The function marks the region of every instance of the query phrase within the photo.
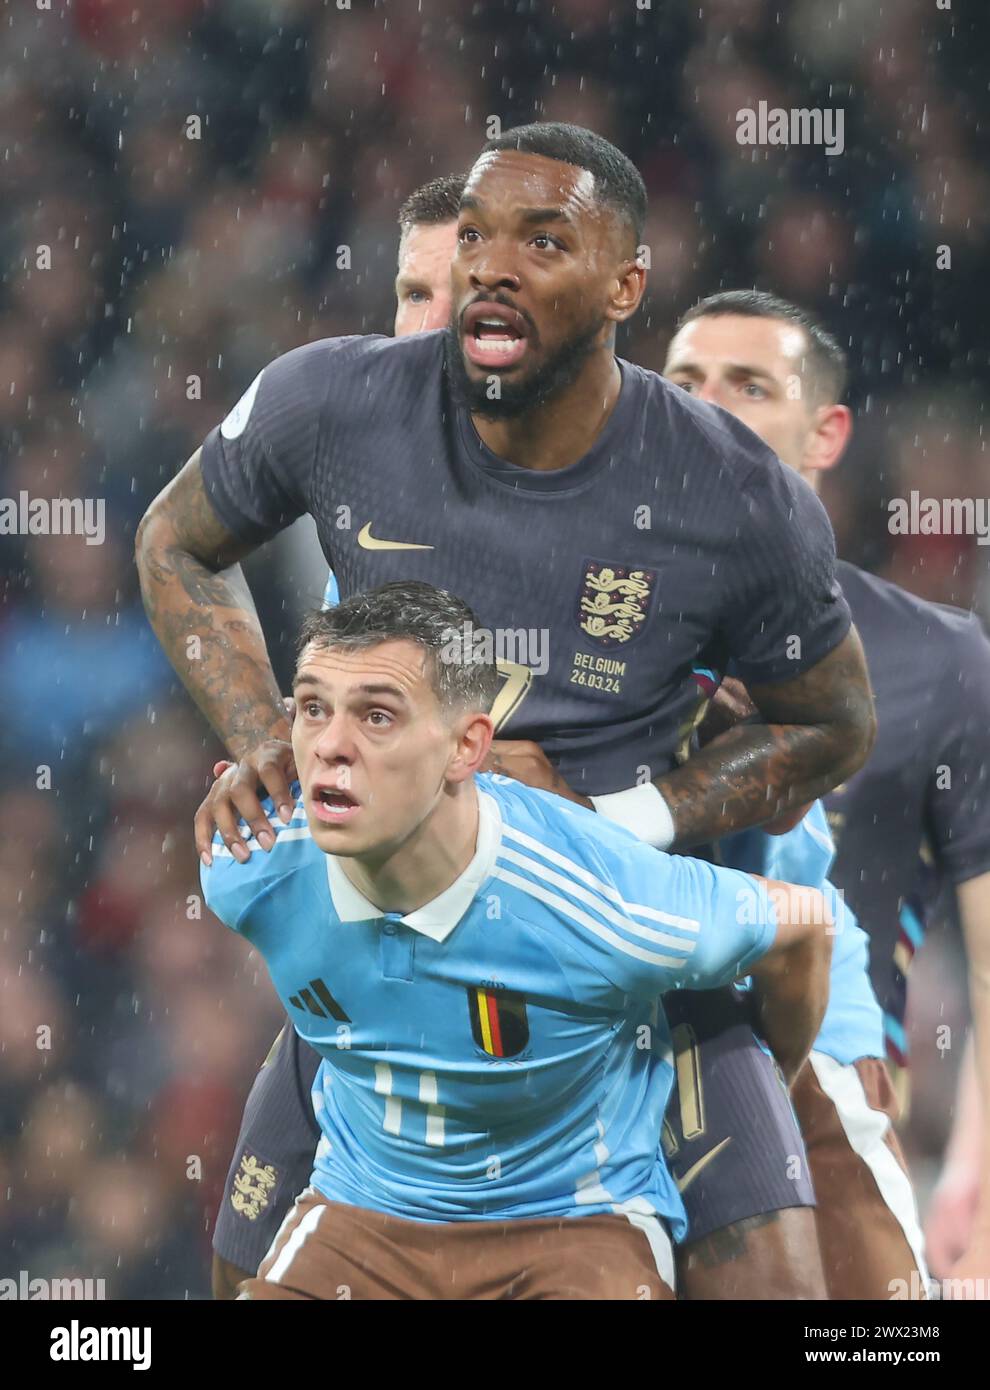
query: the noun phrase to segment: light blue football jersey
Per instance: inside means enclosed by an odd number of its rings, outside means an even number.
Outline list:
[[[869,938],[827,877],[835,856],[835,847],[823,804],[817,801],[799,825],[783,836],[770,836],[757,827],[724,838],[720,845],[721,863],[775,880],[818,888],[826,895],[835,923],[828,1009],[815,1048],[845,1064],[862,1057],[884,1057],[883,1014],[871,983],[869,967]],[[339,587],[332,569],[328,576],[323,605],[327,609],[339,603]]]
[[[822,802],[816,801],[801,822],[787,834],[773,837],[756,828],[725,837],[720,843],[721,862],[772,879],[821,889],[827,899],[834,925],[829,1004],[814,1048],[846,1065],[862,1057],[883,1057],[885,1053],[883,1014],[872,987],[869,972],[869,938],[827,876],[836,852]]]
[[[553,1217],[609,1212],[665,1217],[676,1240],[685,1232],[684,1210],[656,1142],[672,1082],[670,1038],[657,997],[672,988],[716,988],[744,973],[775,939],[774,909],[763,889],[744,873],[653,850],[585,808],[503,777],[478,776],[480,824],[476,855],[459,879],[430,904],[405,916],[380,912],[347,880],[340,861],[324,854],[310,837],[300,799],[288,827],[270,812],[276,847],[240,865],[216,838],[213,867],[202,872],[210,909],[260,951],[296,1030],[324,1059],[315,1089],[321,1138],[312,1182],[329,1199],[427,1221]]]

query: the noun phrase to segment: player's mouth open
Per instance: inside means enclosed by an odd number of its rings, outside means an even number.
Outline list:
[[[472,363],[483,368],[505,368],[518,362],[525,353],[527,334],[525,319],[516,311],[497,303],[476,302],[468,307],[463,316],[462,339],[465,354]]]
[[[310,804],[316,818],[329,824],[339,824],[351,818],[360,809],[359,804],[350,793],[336,788],[323,786],[314,788],[310,798]]]

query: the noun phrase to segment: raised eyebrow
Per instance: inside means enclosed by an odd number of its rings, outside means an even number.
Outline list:
[[[353,688],[353,693],[359,693],[369,695],[389,695],[404,704],[408,703],[407,696],[403,690],[389,682],[364,684]],[[329,693],[329,688],[317,677],[306,674],[297,674],[293,680],[293,690],[306,685],[312,685],[316,690]]]
[[[777,381],[773,374],[765,369],[741,363],[728,363],[724,368],[727,374],[734,377],[758,377],[773,384]],[[668,364],[664,368],[664,375],[671,375],[678,373],[701,378],[704,374],[703,368],[697,364],[689,361],[680,361]]]
[[[521,210],[521,219],[527,223],[537,223],[551,221],[561,221],[573,226],[573,220],[567,212],[561,207],[546,207],[542,208],[527,208]]]
[[[396,276],[395,287],[397,291],[405,291],[418,290],[428,294],[431,292],[428,286],[414,277],[410,277],[400,274]]]
[[[773,373],[763,368],[742,363],[730,363],[727,368],[728,372],[734,376],[740,376],[759,377],[772,383],[776,380]]]
[[[293,675],[292,686],[293,690],[304,685],[311,685],[315,688],[320,689],[325,689],[319,678],[305,673],[297,673]]]
[[[408,700],[404,691],[400,688],[389,683],[373,683],[359,686],[355,689],[361,693],[371,695],[389,695],[402,704],[407,704]]]
[[[560,221],[573,225],[573,220],[563,207],[545,207],[523,208],[519,213],[521,220],[527,223],[536,223],[548,221]],[[476,211],[484,211],[482,202],[472,195],[463,195],[460,201],[459,211],[471,210]]]

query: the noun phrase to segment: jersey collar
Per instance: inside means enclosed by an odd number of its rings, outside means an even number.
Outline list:
[[[400,918],[403,924],[439,943],[446,939],[469,909],[479,890],[493,871],[501,839],[501,815],[495,798],[478,789],[479,823],[476,851],[470,863],[452,884],[428,904]],[[346,876],[338,859],[327,855],[327,873],[333,907],[340,921],[346,923],[379,919],[386,915],[356,888]]]

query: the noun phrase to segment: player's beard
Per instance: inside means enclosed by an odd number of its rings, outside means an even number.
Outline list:
[[[540,407],[572,385],[578,377],[586,361],[598,345],[602,322],[600,318],[580,329],[564,342],[555,352],[533,371],[516,380],[502,376],[494,369],[484,378],[475,381],[468,375],[455,319],[450,320],[446,332],[445,356],[447,376],[453,398],[473,415],[490,420],[502,420],[520,417]],[[489,395],[493,376],[499,381],[500,395],[493,399]]]

